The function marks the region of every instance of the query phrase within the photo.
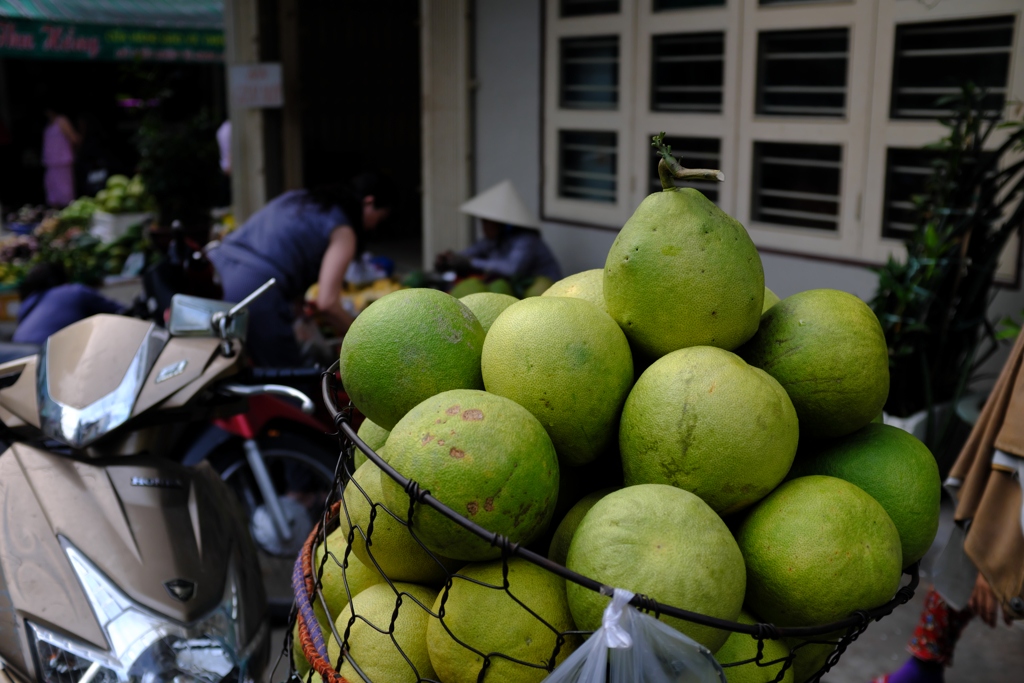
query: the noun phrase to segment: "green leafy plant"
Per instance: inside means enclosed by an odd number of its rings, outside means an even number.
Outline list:
[[[1024,217],[1024,161],[1018,153],[1024,149],[1024,122],[1017,108],[1016,119],[1002,124],[981,108],[984,92],[969,84],[957,95],[942,100],[953,114],[940,122],[949,129],[948,135],[926,148],[938,151],[924,194],[913,197],[917,215],[916,228],[906,241],[906,260],[891,259],[878,270],[879,285],[871,304],[882,325],[889,348],[891,385],[886,411],[901,417],[929,409],[927,445],[939,451],[951,426],[952,410],[942,425],[935,425],[934,408],[938,403],[960,400],[973,372],[998,348],[996,328],[987,317],[998,259],[1011,234],[1020,228]],[[989,144],[998,129],[1006,132],[1005,140],[994,146]]]

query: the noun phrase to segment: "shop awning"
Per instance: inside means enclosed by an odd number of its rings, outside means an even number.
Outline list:
[[[0,56],[41,59],[127,61],[216,62],[223,60],[223,0],[0,0]]]

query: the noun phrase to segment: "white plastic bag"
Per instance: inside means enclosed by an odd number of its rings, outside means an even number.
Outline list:
[[[579,648],[545,679],[543,683],[726,683],[724,672],[709,650],[683,634],[652,617],[641,613],[628,604],[635,594],[615,587],[612,599],[603,613],[602,626]]]

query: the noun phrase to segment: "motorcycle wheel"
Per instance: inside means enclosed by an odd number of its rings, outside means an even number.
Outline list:
[[[246,516],[256,547],[265,586],[271,618],[278,621],[287,619],[293,600],[291,580],[295,559],[319,516],[333,484],[338,454],[316,440],[299,435],[283,433],[279,435],[262,437],[257,440],[265,464],[273,482],[283,511],[290,524],[292,539],[283,542],[273,529],[270,516],[248,461],[240,448],[212,455],[209,460],[238,499]]]

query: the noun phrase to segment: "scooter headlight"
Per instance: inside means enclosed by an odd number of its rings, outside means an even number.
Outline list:
[[[62,538],[65,551],[106,636],[110,649],[105,652],[66,638],[34,623],[29,623],[35,646],[42,683],[218,683],[225,679],[236,681],[252,680],[248,665],[252,654],[266,636],[266,624],[248,645],[239,643],[239,604],[234,568],[230,570],[224,598],[215,610],[199,621],[185,625],[154,613],[130,599],[76,548]]]

